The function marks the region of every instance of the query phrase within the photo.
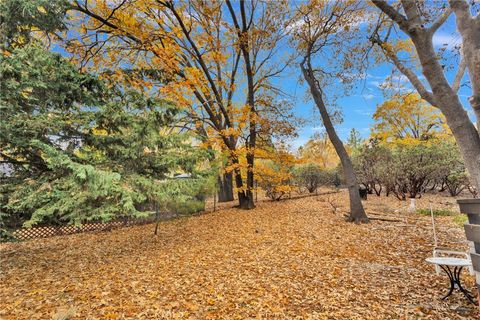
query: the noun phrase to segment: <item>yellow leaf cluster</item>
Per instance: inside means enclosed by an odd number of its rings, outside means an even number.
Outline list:
[[[433,138],[449,137],[450,133],[447,127],[445,119],[441,112],[426,102],[416,93],[409,93],[407,94],[397,94],[377,107],[373,117],[376,122],[373,127],[372,132],[373,137],[386,142],[392,142],[396,140],[403,140],[403,143],[415,143],[415,141],[424,141]]]
[[[303,163],[310,163],[317,164],[320,168],[325,169],[331,169],[337,167],[339,163],[339,158],[332,143],[326,134],[317,135],[312,138],[304,145],[299,149],[300,161]]]

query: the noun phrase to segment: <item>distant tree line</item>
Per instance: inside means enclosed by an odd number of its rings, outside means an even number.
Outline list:
[[[354,152],[352,159],[360,184],[366,188],[370,194],[380,195],[383,191],[388,197],[391,193],[402,201],[408,198],[420,198],[424,192],[435,190],[442,192],[446,191],[452,196],[458,196],[462,191],[467,190],[476,198],[477,191],[469,179],[456,143],[437,140],[431,140],[426,142],[395,144],[390,146],[373,141],[362,146]]]

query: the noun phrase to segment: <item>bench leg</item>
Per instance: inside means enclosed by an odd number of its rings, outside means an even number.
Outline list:
[[[466,289],[461,285],[461,281],[460,278],[463,267],[454,267],[453,271],[447,266],[440,265],[440,266],[445,272],[448,276],[450,281],[450,288],[448,293],[441,299],[444,300],[450,296],[455,288],[455,287],[459,289],[459,291],[463,293],[463,294],[472,304],[477,305],[477,302],[475,301],[475,297]]]

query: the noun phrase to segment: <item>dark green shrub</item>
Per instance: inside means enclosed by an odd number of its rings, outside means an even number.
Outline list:
[[[311,193],[315,192],[320,186],[325,185],[331,185],[335,184],[335,179],[336,175],[334,170],[327,170],[321,169],[318,165],[309,163],[297,166],[293,169],[293,175],[295,182],[299,187],[307,189]]]
[[[203,211],[205,210],[205,201],[203,200],[188,200],[190,201],[182,202],[178,202],[174,204],[171,208],[171,211],[175,213],[180,215],[184,215],[191,214]]]

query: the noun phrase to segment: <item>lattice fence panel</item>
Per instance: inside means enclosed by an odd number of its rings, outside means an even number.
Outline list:
[[[135,219],[115,221],[105,222],[96,222],[86,223],[80,226],[69,225],[65,226],[48,226],[28,228],[22,228],[13,232],[14,237],[19,240],[25,240],[37,238],[44,238],[53,236],[66,235],[86,232],[105,231],[122,227],[127,226],[140,225],[150,223],[155,220],[152,218],[146,218],[142,219]]]

